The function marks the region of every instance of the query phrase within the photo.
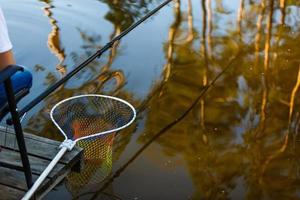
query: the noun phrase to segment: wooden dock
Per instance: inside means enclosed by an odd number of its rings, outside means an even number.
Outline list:
[[[22,164],[14,132],[12,129],[7,129],[3,127],[0,127],[0,144],[1,148],[0,157],[0,200],[12,200],[19,199],[24,195],[27,190],[25,176],[22,170]],[[25,141],[29,157],[33,178],[34,182],[54,157],[59,150],[60,142],[55,141],[29,134],[24,133],[25,137]],[[73,170],[78,171],[80,170],[81,163],[81,159],[83,155],[82,151],[79,147],[75,147],[72,151],[65,154],[65,155],[54,169],[49,175],[47,179],[37,192],[37,199],[41,199],[59,183],[63,180],[65,176]]]

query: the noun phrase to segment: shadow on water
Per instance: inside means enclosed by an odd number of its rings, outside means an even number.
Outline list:
[[[113,166],[105,176],[97,177],[101,170],[101,163],[88,163],[81,175],[88,178],[77,185],[70,186],[66,181],[66,188],[85,188],[80,194],[69,194],[69,199],[259,199],[300,199],[299,123],[300,49],[298,44],[300,40],[300,2],[293,0],[186,0],[173,0],[175,1],[129,36],[115,45],[101,60],[96,60],[65,85],[48,97],[26,122],[26,131],[60,140],[56,130],[50,121],[49,111],[54,104],[64,98],[84,93],[103,93],[123,98],[135,105],[138,111],[138,119],[130,128],[120,132],[114,140],[112,159]],[[35,63],[35,69],[43,71],[46,75],[44,81],[49,85],[64,75],[73,63],[78,63],[119,33],[161,2],[149,0],[137,1],[93,1],[89,3],[99,6],[98,24],[94,20],[92,25],[93,29],[78,22],[69,33],[61,22],[70,8],[75,10],[77,2],[54,1],[41,1],[47,26],[52,25],[46,36],[47,51],[55,55],[55,66],[57,70],[47,68],[45,64]],[[70,51],[68,37],[77,38],[74,42],[81,49]],[[107,32],[95,33],[96,25],[104,27]],[[49,194],[48,199],[64,194],[58,191]],[[139,94],[135,88],[141,86],[145,87]],[[1,7],[12,8],[12,1]],[[78,173],[69,179],[80,180]],[[150,83],[151,87],[143,86],[144,81]],[[148,55],[141,61],[138,57],[142,55]],[[95,6],[84,9],[95,10]]]

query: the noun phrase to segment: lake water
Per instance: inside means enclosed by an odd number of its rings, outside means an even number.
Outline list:
[[[75,95],[91,93],[111,95],[125,99],[137,108],[138,116],[134,124],[116,136],[105,160],[100,162],[87,161],[81,174],[72,174],[44,199],[130,199],[134,200],[169,199],[300,199],[300,100],[300,2],[295,0],[175,0],[128,35],[100,58],[89,65],[29,112],[22,124],[27,132],[57,140],[63,139],[51,121],[49,112],[53,105],[61,100]],[[17,63],[27,67],[33,74],[33,87],[30,94],[19,103],[20,108],[62,77],[126,28],[162,2],[150,0],[137,1],[121,0],[110,1],[106,0],[0,0],[0,4],[5,13]]]

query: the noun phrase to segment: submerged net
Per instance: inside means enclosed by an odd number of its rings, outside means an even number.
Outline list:
[[[105,135],[96,137],[92,140],[90,139],[86,139],[78,141],[76,145],[82,148],[84,153],[84,158],[85,160],[89,160],[91,162],[100,163],[108,158],[111,158],[111,151],[115,135],[115,133]]]
[[[75,197],[88,191],[91,192],[93,188],[98,189],[106,178],[111,174],[112,168],[112,147],[115,135],[114,133],[99,137],[93,141],[87,142],[83,139],[76,144],[84,149],[84,166],[80,173],[73,172],[68,175],[66,181],[66,186],[70,193]],[[97,152],[94,150],[97,149]]]

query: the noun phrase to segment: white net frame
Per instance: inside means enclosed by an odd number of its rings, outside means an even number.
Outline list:
[[[116,97],[106,95],[94,94],[84,94],[86,95],[81,95],[75,96],[65,99],[54,105],[50,112],[50,116],[52,121],[59,130],[61,134],[65,137],[65,141],[70,140],[65,132],[56,121],[53,116],[54,111],[55,113],[56,108],[60,106],[62,104],[67,102],[68,101],[84,97],[97,97],[102,98],[111,99],[115,101],[118,101],[128,106],[128,108],[130,108],[133,114],[132,117],[132,119],[124,125],[110,130],[103,131],[98,133],[94,133],[90,135],[77,138],[78,139],[72,140],[76,143],[81,140],[90,139],[90,138],[102,136],[107,134],[114,133],[127,127],[132,124],[136,117],[136,111],[134,107],[131,104],[124,100]]]

